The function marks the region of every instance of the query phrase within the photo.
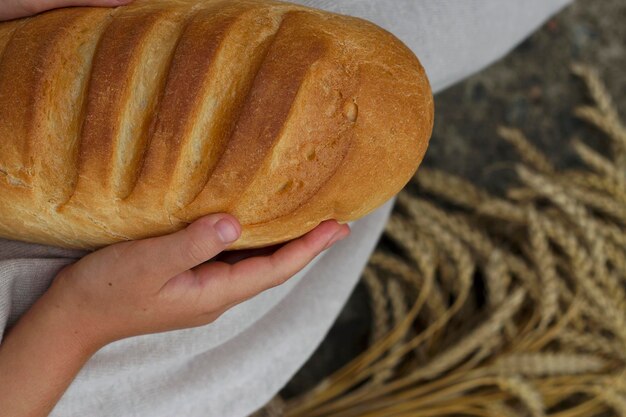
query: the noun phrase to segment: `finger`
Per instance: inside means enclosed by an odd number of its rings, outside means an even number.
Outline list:
[[[226,251],[221,253],[212,260],[227,263],[232,265],[245,259],[261,256],[266,256],[271,254],[277,251],[281,247],[285,245],[285,243],[279,244],[261,248],[230,251]]]
[[[14,0],[15,4],[14,10],[12,18],[27,16],[39,13],[44,11],[62,7],[79,6],[112,7],[123,5],[131,2],[133,0]]]
[[[198,267],[195,271],[196,279],[201,285],[203,292],[202,302],[208,305],[236,303],[254,296],[263,291],[281,284],[301,270],[324,250],[337,241],[347,237],[350,232],[348,225],[340,225],[334,221],[328,221],[323,223],[306,235],[287,244],[268,256],[249,258],[233,265],[219,262],[211,263]]]
[[[241,227],[236,219],[232,216],[224,214],[217,214],[203,217],[197,220],[182,230],[169,235],[126,243],[124,248],[117,250],[122,253],[118,256],[129,260],[124,268],[126,273],[142,276],[151,276],[157,279],[168,279],[205,262],[223,251],[241,235]]]

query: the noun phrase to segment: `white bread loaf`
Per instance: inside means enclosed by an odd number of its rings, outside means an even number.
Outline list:
[[[67,8],[0,24],[0,237],[74,248],[95,248],[111,243],[169,233],[208,213],[231,212],[243,225],[243,234],[232,248],[252,248],[281,242],[300,236],[324,220],[333,218],[345,222],[360,218],[388,200],[408,182],[422,160],[432,130],[434,102],[426,76],[416,56],[391,34],[366,21],[280,2],[256,0],[140,0],[119,8]]]

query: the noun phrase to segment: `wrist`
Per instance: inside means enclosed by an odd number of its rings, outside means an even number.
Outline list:
[[[102,337],[98,337],[94,327],[85,316],[72,305],[49,291],[40,298],[22,318],[18,324],[23,321],[28,321],[28,325],[37,328],[48,337],[56,340],[70,352],[86,360],[107,343]]]

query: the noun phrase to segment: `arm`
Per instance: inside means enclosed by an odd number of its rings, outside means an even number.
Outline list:
[[[5,337],[0,347],[0,407],[6,415],[24,417],[47,416],[84,364],[97,349],[96,345],[86,343],[80,338],[81,326],[61,308],[53,306],[45,294],[17,323]]]
[[[332,221],[326,222],[303,237],[285,245],[269,255],[249,257],[231,264],[220,261],[206,262],[222,252],[240,235],[240,227],[234,218],[224,215],[212,215],[200,219],[183,230],[167,236],[117,244],[93,253],[61,271],[47,291],[16,324],[8,333],[0,346],[0,407],[4,415],[15,417],[40,417],[48,415],[87,360],[100,348],[109,343],[126,337],[204,325],[212,322],[233,306],[285,281],[300,270],[322,251],[349,234],[349,228]]]
[[[74,6],[90,6],[113,7],[122,5],[128,3],[133,0],[2,0],[0,3],[0,21],[13,19],[28,16],[48,10],[56,8]]]

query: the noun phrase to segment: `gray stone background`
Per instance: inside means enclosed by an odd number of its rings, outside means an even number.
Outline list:
[[[444,170],[468,178],[493,192],[500,192],[515,179],[512,168],[517,159],[514,150],[496,136],[496,126],[505,125],[519,128],[561,168],[579,163],[568,145],[575,136],[604,152],[607,142],[602,135],[572,116],[572,108],[589,100],[581,81],[570,73],[570,65],[576,61],[596,68],[612,94],[619,113],[626,116],[626,0],[578,0],[548,22],[538,31],[503,59],[485,70],[435,96],[436,112],[434,133],[423,165]],[[282,392],[283,396],[288,397],[307,390],[367,347],[370,319],[367,293],[363,285],[359,284],[326,339],[309,361]]]

